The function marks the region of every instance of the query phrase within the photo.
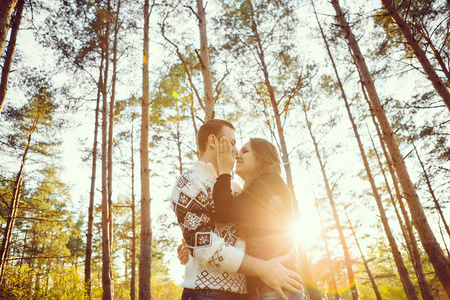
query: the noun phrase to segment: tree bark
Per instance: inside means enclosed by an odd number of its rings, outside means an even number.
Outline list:
[[[96,175],[97,153],[97,141],[98,137],[99,117],[100,93],[100,89],[102,80],[103,64],[103,60],[102,58],[100,69],[100,73],[98,85],[97,102],[95,114],[94,138],[92,154],[92,168],[91,175],[90,196],[88,214],[88,227],[86,247],[85,270],[85,280],[86,294],[88,299],[92,298],[91,297],[91,276],[92,244],[93,236],[94,214],[94,205],[95,187]]]
[[[136,208],[135,199],[134,174],[135,169],[134,156],[134,130],[132,126],[131,137],[131,197],[132,201],[131,205],[132,223],[132,237],[131,258],[132,262],[131,263],[131,271],[130,290],[130,294],[131,300],[136,300],[136,213],[135,206]]]
[[[0,53],[3,53],[4,46],[6,42],[7,32],[8,34],[9,28],[9,24],[12,13],[17,4],[18,0],[3,0],[1,1],[0,2]]]
[[[121,0],[119,0],[117,5],[117,9],[115,14],[114,27],[113,56],[112,62],[113,70],[111,85],[111,94],[109,106],[108,150],[108,158],[107,162],[108,166],[107,170],[108,192],[109,225],[109,243],[111,258],[112,260],[113,254],[113,244],[114,240],[113,217],[113,203],[112,199],[113,185],[113,135],[114,128],[115,102],[115,97],[117,77],[117,47],[119,27],[119,17],[121,2]],[[111,15],[109,14],[108,26],[111,21]],[[111,278],[113,278],[112,269],[111,267]],[[114,289],[112,286],[112,292]]]
[[[425,52],[421,47],[419,43],[415,38],[408,25],[405,21],[399,14],[391,0],[382,0],[382,2],[391,17],[397,24],[400,30],[411,47],[414,53],[422,66],[424,71],[434,87],[437,92],[443,100],[448,110],[450,111],[450,92],[446,86],[436,72],[427,57]]]
[[[151,230],[150,201],[150,177],[148,148],[149,142],[149,71],[148,67],[149,47],[149,19],[150,15],[149,8],[149,0],[145,0],[144,9],[144,42],[143,49],[143,87],[142,106],[140,152],[141,178],[141,247],[139,271],[139,300],[151,300],[151,252],[152,234]]]
[[[2,110],[4,103],[6,97],[9,77],[11,66],[13,60],[15,49],[17,36],[22,16],[24,4],[25,0],[18,0],[14,16],[12,22],[12,26],[10,38],[8,45],[3,67],[2,72],[0,86],[0,115]]]
[[[374,112],[377,117],[383,133],[383,138],[388,148],[402,188],[410,209],[413,222],[419,234],[423,246],[434,268],[439,279],[443,285],[448,296],[450,297],[450,262],[448,262],[433,233],[430,227],[413,184],[409,176],[406,166],[387,118],[379,98],[371,75],[366,64],[357,42],[342,12],[338,0],[331,0],[332,4],[335,9],[338,21],[352,50],[357,66],[361,73],[363,80],[364,86],[368,93]]]
[[[199,24],[200,40],[201,45],[199,57],[201,65],[201,70],[203,78],[204,88],[205,118],[205,122],[211,119],[214,119],[214,105],[212,81],[212,77],[210,63],[210,57],[207,39],[206,20],[205,12],[202,0],[197,0],[197,15]]]
[[[107,148],[107,117],[107,87],[109,63],[109,49],[110,15],[110,0],[107,1],[107,20],[106,27],[102,41],[102,52],[104,53],[105,65],[103,80],[101,88],[102,94],[102,285],[103,291],[102,300],[111,300],[113,297],[111,270],[111,258],[110,235],[110,211],[108,197],[107,166],[107,159],[108,155]]]

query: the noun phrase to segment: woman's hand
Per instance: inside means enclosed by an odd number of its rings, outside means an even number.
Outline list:
[[[231,172],[234,166],[235,160],[235,154],[232,150],[231,142],[225,137],[222,137],[219,141],[217,145],[217,158],[219,173],[219,175],[226,174],[231,174]]]
[[[180,260],[180,264],[183,265],[185,265],[189,260],[189,254],[188,249],[186,245],[186,243],[184,239],[182,239],[182,244],[180,244],[177,248],[178,259]]]

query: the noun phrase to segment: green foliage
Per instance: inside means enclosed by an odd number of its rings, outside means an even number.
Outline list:
[[[84,299],[84,279],[80,272],[76,267],[57,264],[52,268],[47,270],[32,268],[25,264],[21,266],[12,266],[7,268],[5,281],[0,291],[0,299],[6,299],[41,300],[45,299],[64,300],[79,300]],[[92,291],[93,298],[101,297],[101,289],[100,282],[94,279],[92,283]]]
[[[152,299],[158,300],[175,299],[180,299],[181,297],[182,292],[182,288],[179,286],[175,284],[170,280],[166,278],[161,278],[152,276],[151,283],[151,287]]]

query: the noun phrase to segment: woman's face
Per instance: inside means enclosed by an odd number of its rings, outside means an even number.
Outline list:
[[[235,173],[245,181],[251,177],[259,168],[259,163],[250,146],[250,142],[247,142],[239,151],[236,157],[236,162]]]

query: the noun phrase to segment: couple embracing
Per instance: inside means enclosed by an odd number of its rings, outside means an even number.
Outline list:
[[[291,232],[294,220],[293,201],[287,186],[281,177],[281,163],[276,147],[266,140],[257,138],[250,139],[238,152],[236,148],[235,127],[225,120],[214,119],[208,121],[201,126],[198,133],[199,157],[191,169],[182,174],[177,180],[172,192],[172,206],[180,225],[185,243],[178,248],[179,261],[186,264],[182,300],[232,300],[239,299],[260,300],[277,299],[304,300],[303,288],[299,274],[295,243]],[[230,174],[236,161],[235,173],[245,181],[243,190],[233,180]]]

